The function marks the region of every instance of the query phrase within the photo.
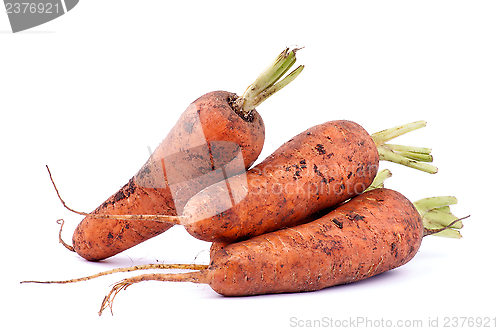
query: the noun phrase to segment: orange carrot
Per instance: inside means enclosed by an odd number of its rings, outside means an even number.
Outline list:
[[[199,239],[212,242],[233,242],[269,232],[307,222],[311,216],[320,211],[339,204],[365,191],[372,182],[377,172],[380,159],[399,163],[425,171],[435,173],[438,169],[426,163],[432,161],[430,149],[386,144],[387,141],[405,133],[425,126],[425,122],[419,121],[379,132],[371,136],[360,126],[353,122],[344,120],[327,122],[304,131],[283,145],[261,163],[245,173],[233,176],[207,187],[192,197],[184,207],[183,216],[129,215],[123,216],[113,215],[108,217],[133,219],[143,221],[147,219],[159,223],[183,224],[191,235]]]
[[[245,173],[207,187],[191,198],[185,207],[183,216],[180,220],[190,234],[199,239],[207,241],[232,242],[306,222],[311,215],[325,209],[339,204],[365,191],[372,182],[378,170],[379,158],[387,159],[380,151],[386,147],[385,141],[395,136],[375,134],[372,138],[359,124],[348,121],[332,121],[310,128],[286,143],[261,163]],[[423,126],[426,122],[415,122],[402,127],[406,130],[398,130],[398,134]],[[435,168],[423,163],[411,160],[414,167],[435,172]],[[404,165],[409,160],[401,156]],[[427,156],[419,159],[433,160]],[[389,160],[399,162],[394,157]]]
[[[215,292],[225,296],[242,296],[272,293],[315,291],[328,287],[358,281],[401,266],[411,260],[416,254],[424,236],[431,235],[441,235],[447,231],[445,236],[458,238],[461,234],[456,230],[462,227],[461,220],[451,214],[448,205],[456,203],[455,197],[441,197],[419,200],[413,204],[400,193],[387,189],[375,189],[359,195],[323,216],[308,223],[251,238],[247,240],[226,245],[215,243],[212,248],[210,265],[152,265],[110,270],[104,274],[142,269],[190,269],[199,271],[177,274],[146,274],[126,279],[116,284],[103,301],[100,313],[107,307],[111,307],[117,293],[133,284],[147,280],[189,282],[208,284]],[[102,274],[65,281],[55,281],[43,283],[64,283],[81,281],[100,276]]]
[[[413,204],[398,192],[387,189],[375,189],[358,196],[322,217],[309,223],[269,233],[223,247],[219,246],[213,254],[209,266],[192,265],[200,271],[177,274],[146,274],[126,279],[116,284],[103,302],[100,313],[107,307],[111,309],[114,298],[118,292],[135,283],[149,280],[202,283],[207,284],[216,292],[225,296],[243,296],[273,293],[313,291],[337,285],[358,281],[404,265],[415,256],[424,236],[440,233],[445,230],[458,231],[449,228],[462,228],[461,221],[449,212],[443,211],[447,204],[456,202],[455,197],[439,197],[423,200],[425,206],[419,205],[420,201]],[[437,229],[428,228],[427,214],[436,211],[441,212],[442,227]]]
[[[234,174],[242,173],[251,166],[258,157],[262,149],[264,141],[264,123],[255,108],[260,103],[292,81],[302,70],[304,66],[300,66],[283,79],[279,80],[295,63],[295,50],[286,49],[256,80],[241,97],[229,92],[219,91],[209,93],[194,101],[186,110],[164,140],[157,148],[146,163],[129,182],[92,212],[92,214],[109,215],[140,214],[163,215],[180,215],[187,200],[201,189]],[[88,260],[95,261],[110,257],[161,233],[173,226],[167,223],[154,223],[138,220],[134,221],[87,216],[77,227],[73,236],[73,247],[64,245]]]

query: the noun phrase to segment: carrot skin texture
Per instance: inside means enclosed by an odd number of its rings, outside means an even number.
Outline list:
[[[283,145],[261,163],[243,174],[235,176],[224,182],[219,182],[201,191],[190,199],[183,210],[186,220],[183,224],[188,232],[198,239],[213,242],[234,242],[308,221],[307,217],[327,208],[337,205],[363,192],[372,182],[378,170],[379,159],[377,149],[370,135],[359,125],[353,122],[343,120],[327,122],[304,131]],[[228,186],[232,195],[228,197]]]
[[[263,147],[265,132],[264,123],[257,111],[253,111],[249,120],[245,120],[233,111],[230,103],[238,97],[233,93],[222,91],[217,91],[204,94],[189,106],[169,133],[145,164],[129,182],[97,208],[92,213],[120,215],[133,214],[153,214],[176,215],[180,214],[186,201],[193,195],[204,187],[221,180],[221,173],[212,171],[227,163],[225,176],[243,172],[253,164],[258,157]],[[158,222],[117,220],[86,217],[76,228],[73,237],[73,245],[76,252],[87,260],[96,261],[110,257],[168,230],[173,225]],[[175,192],[171,192],[172,183],[176,183]],[[182,169],[176,173],[174,167]]]
[[[398,192],[387,189],[376,189],[356,197],[324,216],[312,222],[291,228],[284,229],[225,246],[217,245],[212,252],[212,259],[209,268],[200,272],[200,279],[210,285],[214,291],[225,296],[242,296],[275,293],[312,291],[361,280],[401,266],[412,259],[420,246],[423,236],[423,227],[421,217],[411,202]],[[341,230],[332,220],[334,219],[343,225]]]

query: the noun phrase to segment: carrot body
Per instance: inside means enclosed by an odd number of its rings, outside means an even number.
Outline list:
[[[377,149],[370,135],[359,125],[350,121],[331,121],[311,128],[298,135],[283,145],[261,163],[245,173],[235,176],[206,188],[191,198],[185,206],[182,223],[190,234],[199,239],[208,241],[231,242],[307,222],[308,217],[321,210],[341,203],[363,192],[372,182],[377,173],[379,160]]]
[[[399,193],[388,189],[376,189],[356,197],[324,216],[312,222],[266,234],[226,246],[215,244],[208,269],[186,275],[188,281],[207,283],[218,293],[227,296],[241,296],[272,293],[312,291],[341,284],[349,283],[370,277],[403,265],[413,258],[421,244],[424,229],[420,215],[412,203]],[[182,281],[181,275],[178,281]]]
[[[412,203],[401,194],[389,189],[380,188],[368,191],[351,199],[343,204],[308,223],[257,236],[247,240],[228,244],[215,242],[210,249],[210,265],[186,264],[151,264],[110,270],[90,276],[60,281],[25,281],[21,283],[75,283],[114,273],[156,269],[186,269],[199,271],[183,273],[149,273],[125,279],[115,284],[102,303],[99,315],[108,307],[111,311],[116,294],[136,283],[147,281],[189,282],[207,284],[216,292],[225,296],[244,296],[276,293],[313,291],[337,285],[359,281],[403,265],[412,259],[418,251],[424,236],[442,234],[446,231],[463,228],[462,219],[452,215],[448,205],[458,203],[455,197],[447,196],[424,199]],[[460,233],[451,232],[443,236],[460,239]]]
[[[146,163],[130,181],[95,210],[94,214],[122,215],[131,214],[155,214],[174,215],[181,214],[187,200],[201,189],[229,176],[243,172],[253,164],[261,152],[264,141],[264,124],[261,117],[255,110],[245,119],[236,113],[230,104],[238,97],[232,93],[221,91],[215,91],[207,94],[194,101],[186,110],[164,140],[157,148]],[[112,256],[163,232],[173,226],[167,223],[105,219],[86,217],[77,227],[73,236],[73,245],[76,252],[87,260],[100,260]]]

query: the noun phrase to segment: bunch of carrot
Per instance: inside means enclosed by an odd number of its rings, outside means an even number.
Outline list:
[[[327,122],[313,127],[292,138],[259,164],[250,168],[261,152],[264,140],[264,124],[255,107],[294,79],[303,70],[301,65],[282,80],[281,78],[295,63],[296,50],[285,49],[277,58],[240,97],[228,92],[211,92],[191,104],[165,139],[135,176],[121,189],[91,213],[78,212],[70,208],[61,200],[65,207],[85,217],[75,231],[72,246],[61,241],[67,248],[92,261],[107,258],[165,231],[174,225],[181,225],[196,238],[212,242],[209,265],[183,264],[155,264],[115,269],[95,275],[71,280],[42,282],[37,283],[71,283],[117,272],[151,269],[190,269],[194,272],[147,274],[125,279],[114,286],[101,305],[100,314],[107,307],[111,308],[115,295],[132,284],[148,280],[189,282],[209,284],[216,292],[226,296],[238,296],[274,293],[311,291],[364,279],[405,264],[415,256],[424,236],[433,235],[459,238],[462,221],[451,213],[449,206],[457,202],[454,197],[438,197],[411,202],[398,192],[383,188],[385,179],[391,175],[388,170],[379,171],[379,160],[390,161],[430,173],[436,173],[430,149],[388,144],[389,140],[425,126],[425,121],[418,121],[369,135],[359,124],[344,120]]]

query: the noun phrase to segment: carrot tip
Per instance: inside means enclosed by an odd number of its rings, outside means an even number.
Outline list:
[[[60,226],[59,235],[59,241],[64,247],[73,252],[75,252],[75,251],[74,247],[66,243],[62,238],[62,232],[64,224],[64,220],[62,219],[60,219],[56,221],[56,223],[62,225]]]
[[[114,284],[110,292],[104,299],[101,305],[99,312],[100,317],[102,313],[108,306],[110,309],[111,314],[113,314],[112,309],[114,299],[118,293],[122,290],[126,290],[130,285],[141,282],[154,280],[157,281],[189,282],[200,283],[207,283],[206,276],[207,275],[199,271],[175,274],[171,273],[165,274],[146,274],[128,278]]]

